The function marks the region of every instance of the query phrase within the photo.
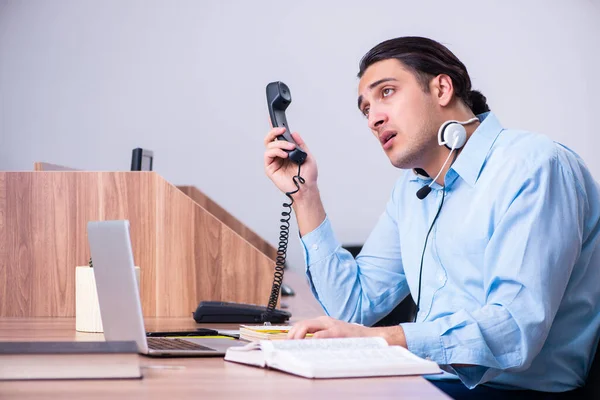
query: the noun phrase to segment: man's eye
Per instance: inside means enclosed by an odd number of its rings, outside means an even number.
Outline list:
[[[393,93],[394,91],[394,89],[392,88],[384,88],[382,91],[382,93],[383,97],[387,97]]]
[[[369,111],[369,107],[365,107],[363,110],[363,115],[366,117],[368,117]]]

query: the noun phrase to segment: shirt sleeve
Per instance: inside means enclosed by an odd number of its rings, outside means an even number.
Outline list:
[[[395,194],[397,190],[397,184],[385,209],[356,259],[346,250],[342,248],[335,236],[328,216],[319,227],[301,238],[306,264],[306,273],[313,293],[327,314],[344,321],[355,322],[370,326],[388,314],[409,292],[401,260],[400,243],[397,222],[397,214],[398,206]]]
[[[490,380],[505,370],[516,371],[527,369],[543,346],[566,289],[573,267],[581,251],[585,203],[582,189],[569,170],[564,169],[555,156],[541,166],[532,169],[527,180],[515,191],[515,195],[495,228],[484,254],[484,287],[486,291],[485,305],[471,312],[463,310],[432,321],[402,324],[408,349],[420,356],[430,358],[454,373],[470,388]],[[473,366],[454,367],[450,364],[465,364]]]

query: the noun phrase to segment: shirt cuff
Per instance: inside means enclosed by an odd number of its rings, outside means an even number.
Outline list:
[[[331,225],[330,221],[326,215],[324,220],[317,228],[300,238],[301,243],[303,247],[305,260],[307,268],[311,265],[319,262],[335,253],[335,252],[341,245],[336,238]]]
[[[478,385],[488,381],[499,375],[502,371],[481,366],[474,365],[474,366],[455,368],[451,365],[443,366],[448,372],[455,373],[467,388],[472,389]],[[501,385],[497,385],[496,388],[507,389],[515,389],[515,387]]]
[[[419,322],[415,323],[404,323],[399,325],[403,328],[408,350],[420,357],[428,359],[442,365],[447,363],[447,359],[441,336],[439,325],[434,322]]]

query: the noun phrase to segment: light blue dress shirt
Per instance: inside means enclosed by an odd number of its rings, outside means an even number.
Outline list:
[[[600,325],[600,189],[581,159],[572,151],[542,135],[503,128],[493,113],[478,115],[482,122],[470,138],[445,177],[445,195],[443,207],[428,240],[423,266],[420,310],[415,323],[402,323],[408,349],[420,356],[433,360],[470,388],[483,383],[496,387],[529,389],[554,392],[570,390],[583,385],[597,345]],[[434,182],[432,192],[422,201],[414,193],[429,182],[407,170],[395,185],[387,205],[356,259],[340,246],[327,217],[318,228],[301,238],[307,267],[306,272],[314,294],[328,315],[342,320],[371,326],[390,312],[410,293],[417,297],[420,260],[426,234],[441,201],[443,188]],[[467,364],[472,366],[454,368],[449,364]]]

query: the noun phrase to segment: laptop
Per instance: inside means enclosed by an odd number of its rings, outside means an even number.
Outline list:
[[[139,353],[150,356],[223,356],[228,347],[244,344],[235,340],[214,338],[208,339],[197,338],[147,337],[144,324],[140,298],[134,267],[134,262],[129,229],[129,220],[115,220],[111,221],[88,221],[88,238],[91,252],[100,310],[105,339],[109,341],[121,341],[128,340],[136,342]]]

